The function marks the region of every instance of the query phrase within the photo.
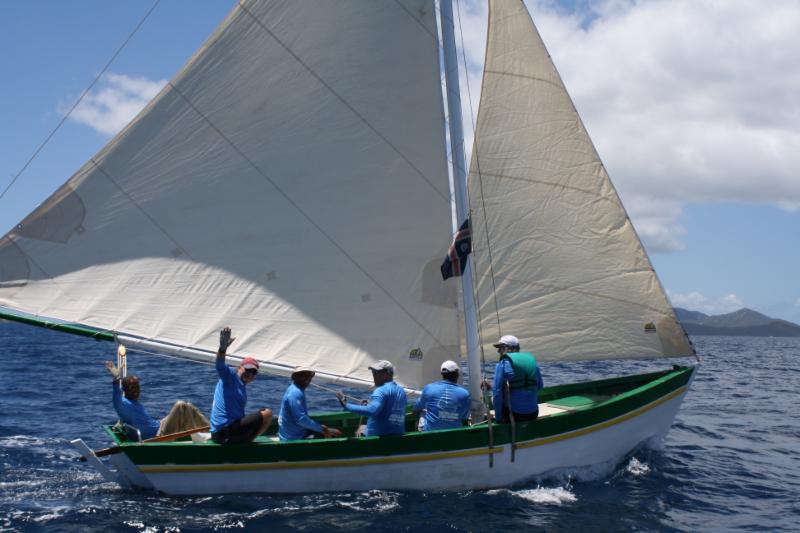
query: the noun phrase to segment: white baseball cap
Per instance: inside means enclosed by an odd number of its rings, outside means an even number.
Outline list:
[[[373,364],[368,367],[370,370],[377,371],[387,370],[393,373],[394,368],[391,362],[386,360],[379,360]]]
[[[502,345],[508,346],[512,346],[519,347],[519,342],[518,338],[512,335],[504,335],[492,346],[498,347]]]
[[[451,373],[459,371],[459,365],[455,362],[451,360],[447,360],[442,363],[441,368],[441,373]]]

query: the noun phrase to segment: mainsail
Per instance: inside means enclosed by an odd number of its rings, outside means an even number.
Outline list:
[[[380,2],[329,0],[309,2],[286,1],[240,2],[202,48],[146,109],[49,199],[0,241],[0,305],[20,311],[122,333],[174,354],[188,349],[214,356],[219,328],[229,324],[237,338],[233,354],[260,358],[272,371],[285,372],[298,365],[314,366],[324,378],[371,385],[367,364],[378,359],[393,359],[400,383],[415,389],[436,376],[442,360],[459,358],[455,281],[442,284],[438,267],[452,235],[434,0],[403,0]]]
[[[472,215],[473,254],[482,334],[486,349],[501,334],[515,334],[524,346],[543,360],[572,360],[638,358],[689,355],[694,353],[655,274],[647,256],[522,0],[490,0],[486,61],[468,185]]]

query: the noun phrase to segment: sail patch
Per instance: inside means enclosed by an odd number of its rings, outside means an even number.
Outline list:
[[[73,234],[83,232],[82,226],[86,212],[83,202],[75,191],[66,184],[23,220],[12,234],[28,238],[64,244],[68,241]]]

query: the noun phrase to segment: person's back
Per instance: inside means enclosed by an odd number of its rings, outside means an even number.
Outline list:
[[[343,393],[336,393],[339,400],[344,408],[348,411],[368,417],[366,432],[366,436],[402,435],[405,431],[405,411],[407,403],[407,398],[404,390],[393,381],[394,367],[389,361],[382,360],[369,367],[373,374],[373,379],[376,387],[366,405],[345,402]]]
[[[142,439],[149,439],[155,437],[159,431],[160,421],[151,417],[144,407],[138,400],[140,388],[139,379],[135,376],[128,376],[121,380],[115,379],[112,383],[112,397],[113,405],[121,421],[139,430]],[[124,390],[125,396],[122,395]]]
[[[379,395],[381,407],[373,415],[368,417],[366,436],[402,435],[405,431],[405,411],[407,403],[407,398],[404,389],[398,385],[393,380],[385,383],[376,389],[371,397],[371,404]]]
[[[497,419],[501,421],[508,421],[509,417],[508,413],[509,409],[505,392],[506,382],[510,387],[510,411],[514,413],[515,419],[520,421],[537,419],[538,413],[538,391],[543,388],[543,380],[534,356],[528,352],[521,352],[516,337],[508,335],[502,337],[496,345],[500,354],[500,359],[495,369],[495,373],[493,389],[493,403]]]
[[[458,364],[453,361],[445,361],[441,368],[442,380],[425,386],[420,397],[415,404],[414,413],[419,415],[424,409],[425,413],[421,430],[427,431],[462,427],[469,418],[470,412],[470,396],[467,390],[457,385],[459,374]]]

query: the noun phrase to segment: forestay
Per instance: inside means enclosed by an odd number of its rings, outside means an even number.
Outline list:
[[[487,345],[502,333],[519,336],[524,349],[533,351],[541,360],[611,359],[689,355],[693,352],[638,238],[522,0],[491,0],[485,69],[469,179],[470,202],[473,215],[473,246],[483,338]]]
[[[437,376],[441,360],[458,358],[455,281],[442,284],[438,268],[451,237],[450,206],[443,131],[443,114],[433,0],[266,2],[245,1],[236,7],[197,54],[140,115],[0,243],[0,305],[46,317],[85,324],[152,341],[157,348],[179,354],[187,347],[213,358],[219,328],[230,324],[237,339],[232,354],[255,356],[280,373],[300,364],[316,367],[324,378],[371,385],[368,363],[383,358],[395,361],[399,382],[414,389]]]

